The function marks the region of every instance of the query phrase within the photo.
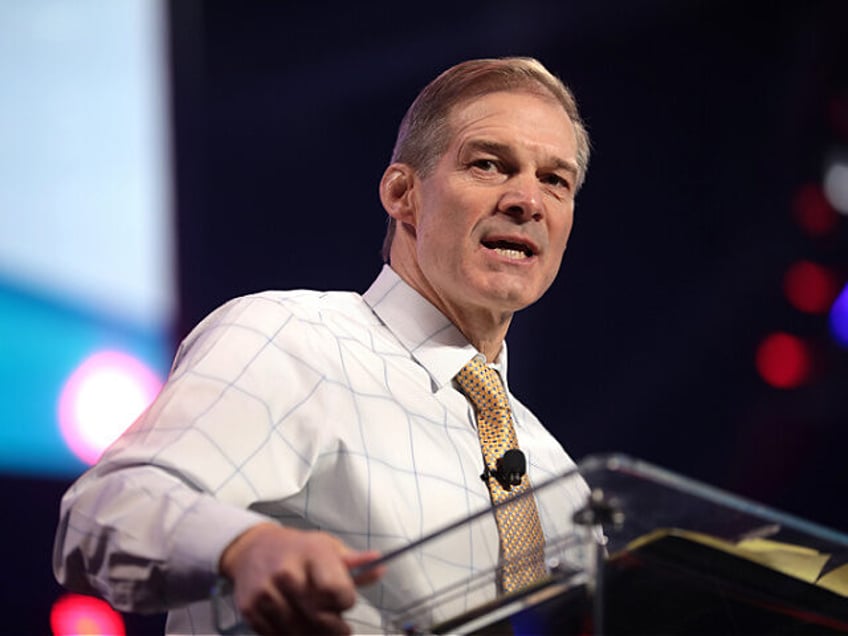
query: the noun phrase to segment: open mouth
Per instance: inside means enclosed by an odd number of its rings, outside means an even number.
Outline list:
[[[510,259],[521,260],[534,256],[534,250],[528,245],[506,240],[482,240],[483,246],[498,253],[500,255]]]

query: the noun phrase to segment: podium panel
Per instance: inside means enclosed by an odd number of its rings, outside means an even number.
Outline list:
[[[388,614],[387,631],[414,634],[633,634],[848,634],[848,535],[749,501],[641,461],[621,455],[589,456],[574,470],[538,486],[528,496],[535,496],[540,510],[551,511],[566,484],[582,479],[591,493],[583,509],[548,534],[545,558],[549,575],[528,588],[508,594],[499,594],[496,583],[502,562],[492,562],[470,578],[454,581],[434,592],[417,597]],[[467,524],[490,524],[490,509],[383,558],[386,567],[425,565],[421,555],[440,553],[439,545],[449,543],[452,533],[468,531]]]

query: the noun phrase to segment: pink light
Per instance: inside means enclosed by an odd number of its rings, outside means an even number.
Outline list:
[[[51,609],[50,618],[51,628],[54,636],[125,636],[126,632],[123,618],[104,601],[93,597],[74,594],[67,594],[56,601]]]
[[[60,429],[65,442],[74,454],[89,465],[95,463],[107,446],[113,442],[143,411],[157,395],[162,385],[160,378],[140,361],[130,355],[116,351],[102,351],[92,355],[80,364],[65,383],[60,396],[58,411]]]

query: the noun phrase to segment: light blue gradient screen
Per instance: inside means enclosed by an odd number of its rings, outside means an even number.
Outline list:
[[[68,476],[86,468],[66,446],[59,432],[57,413],[58,396],[67,378],[86,357],[99,350],[115,349],[131,354],[164,377],[171,353],[169,331],[174,310],[173,253],[164,4],[156,0],[3,0],[0,4],[0,298],[0,472]]]

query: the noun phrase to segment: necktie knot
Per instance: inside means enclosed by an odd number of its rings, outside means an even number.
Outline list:
[[[460,370],[456,377],[458,383],[478,411],[484,410],[509,409],[509,403],[502,383],[496,371],[476,356]]]

